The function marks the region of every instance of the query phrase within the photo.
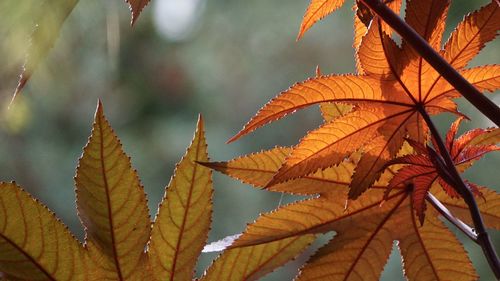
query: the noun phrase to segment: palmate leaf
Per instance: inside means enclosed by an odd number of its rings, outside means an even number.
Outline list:
[[[355,107],[352,111],[323,125],[305,136],[290,154],[283,166],[268,184],[268,186],[299,177],[337,164],[342,160],[336,148],[342,146],[342,153],[347,154],[362,149],[363,153],[353,176],[349,197],[356,198],[378,179],[386,162],[393,159],[407,136],[421,143],[427,142],[428,129],[419,113],[421,105],[431,115],[446,112],[458,113],[455,103],[450,99],[458,96],[457,92],[432,68],[403,41],[402,47],[398,47],[384,31],[378,20],[374,20],[363,38],[357,54],[359,61],[359,69],[365,74],[331,75],[317,77],[298,83],[269,102],[229,141],[233,141],[263,125],[281,118],[297,110],[319,103],[327,102],[347,104]],[[478,11],[467,16],[452,34],[451,37],[460,37],[460,46],[465,53],[470,53],[468,45],[474,46],[474,55],[489,41],[494,38],[500,26],[500,9],[494,1]],[[440,46],[449,0],[418,1],[408,1],[406,20],[425,38],[436,48]],[[492,65],[460,70],[468,80],[482,91],[494,91],[500,87],[500,66]],[[489,26],[478,30],[476,36],[460,36],[465,28],[476,30],[468,25]],[[450,47],[446,47],[441,53],[453,53]],[[358,121],[353,121],[359,116],[364,116]],[[367,137],[353,137],[357,134]],[[377,112],[377,117],[373,116],[373,112]]]
[[[356,200],[345,203],[348,198],[348,187],[356,164],[346,159],[340,166],[328,168],[323,171],[273,186],[277,191],[296,194],[298,185],[300,190],[306,190],[308,185],[311,190],[322,195],[318,198],[312,198],[296,202],[279,208],[258,218],[255,223],[249,225],[239,238],[232,244],[227,252],[244,249],[308,235],[336,231],[336,235],[329,243],[318,251],[301,270],[297,280],[378,280],[392,248],[393,241],[399,241],[406,276],[410,280],[476,280],[477,276],[461,244],[437,217],[438,213],[432,208],[428,209],[425,223],[421,226],[414,211],[412,189],[406,186],[397,186],[385,199],[386,186],[395,172],[388,168],[376,186],[363,194]],[[248,155],[226,162],[214,162],[205,164],[225,174],[261,188],[266,184],[265,179],[278,170],[290,149],[286,148],[276,148],[271,150]],[[500,224],[500,197],[497,193],[486,188],[479,188],[487,200],[478,202],[487,226],[497,228]],[[451,198],[440,188],[434,187],[431,192],[446,206],[466,221],[470,221],[467,205],[460,200]],[[403,153],[408,153],[406,146]],[[302,191],[298,194],[309,194]]]
[[[86,238],[83,247],[51,212],[14,183],[0,183],[0,279],[5,280],[180,280],[189,280],[195,277],[194,267],[206,241],[211,221],[213,188],[210,169],[196,163],[208,161],[207,148],[201,116],[192,142],[185,155],[177,166],[153,223],[150,218],[145,194],[135,170],[131,168],[130,160],[123,151],[121,144],[104,115],[103,105],[99,102],[95,116],[91,135],[80,160],[75,179],[76,185],[78,214],[85,228]],[[285,239],[267,244],[225,251],[203,275],[203,280],[251,280],[263,276],[297,256],[314,240],[314,234],[301,237]],[[233,264],[230,268],[227,263]]]
[[[12,99],[12,103],[18,94],[20,93],[38,66],[47,55],[54,45],[60,33],[62,27],[65,21],[79,2],[79,0],[67,0],[63,1],[57,0],[46,0],[39,6],[40,12],[36,15],[34,20],[35,24],[33,32],[30,40],[25,62],[21,71],[19,80]],[[143,8],[148,4],[150,0],[125,0],[129,5],[132,17],[131,24],[134,24]]]

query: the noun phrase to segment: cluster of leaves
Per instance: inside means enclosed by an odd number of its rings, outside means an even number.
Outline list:
[[[75,179],[78,214],[85,229],[85,244],[81,244],[55,216],[51,211],[14,183],[0,183],[0,273],[2,280],[189,280],[193,278],[197,258],[206,242],[211,221],[213,188],[210,169],[195,163],[208,161],[203,121],[199,119],[194,138],[185,155],[177,165],[155,219],[151,222],[145,193],[135,170],[131,168],[130,160],[123,151],[120,143],[104,116],[102,105],[98,105],[91,135],[79,163]],[[226,251],[207,271],[201,280],[245,280],[258,278],[287,262],[308,246],[314,238],[311,234],[264,245]]]
[[[57,1],[49,0],[43,2],[40,8],[45,12],[41,13],[42,16],[34,19],[34,29],[30,40],[30,44],[27,52],[26,59],[23,69],[20,75],[19,81],[12,100],[21,92],[37,67],[53,46],[57,39],[64,22],[79,2],[79,0]],[[144,7],[148,4],[150,0],[125,0],[129,7],[131,14],[131,26],[135,23]]]
[[[262,244],[305,235],[336,231],[336,237],[317,252],[302,269],[297,280],[345,280],[350,279],[377,280],[390,253],[393,241],[398,241],[404,262],[405,274],[409,280],[426,280],[475,279],[475,273],[462,246],[438,218],[440,208],[426,210],[425,201],[428,196],[438,200],[459,219],[471,223],[468,207],[459,196],[450,177],[439,169],[437,162],[445,152],[427,145],[430,140],[440,136],[430,136],[426,117],[446,112],[460,116],[449,131],[446,144],[458,171],[462,172],[485,153],[498,150],[497,144],[500,140],[498,129],[476,129],[455,140],[458,127],[463,117],[453,99],[459,97],[459,93],[404,40],[399,46],[391,36],[392,30],[376,16],[359,6],[354,23],[357,74],[334,75],[320,75],[296,84],[267,103],[229,142],[234,141],[261,126],[301,109],[317,104],[322,106],[325,123],[309,133],[294,148],[280,148],[249,155],[226,162],[205,163],[207,166],[252,185],[274,191],[305,195],[319,194],[319,197],[297,202],[263,215],[244,232],[229,248],[236,248]],[[489,65],[467,68],[467,64],[479,53],[486,43],[494,39],[500,27],[500,6],[496,0],[465,17],[441,48],[441,43],[450,0],[407,0],[404,20],[473,85],[484,93],[500,89],[500,65]],[[485,199],[479,206],[487,227],[498,229],[500,221],[499,196],[494,191],[466,182],[476,195]],[[299,33],[299,37],[318,20],[337,9],[344,2],[337,0],[313,0],[307,10]],[[402,0],[393,0],[388,5],[398,14],[402,5]]]
[[[319,128],[310,132],[294,147],[280,147],[240,157],[227,162],[209,162],[201,117],[191,145],[177,166],[154,221],[150,219],[146,196],[137,175],[104,115],[101,102],[97,108],[91,136],[79,162],[75,179],[78,214],[85,229],[85,240],[82,245],[49,210],[14,183],[0,183],[0,271],[4,280],[193,280],[196,261],[206,242],[210,226],[213,191],[210,168],[257,187],[309,197],[262,215],[234,240],[203,274],[200,280],[255,280],[297,256],[313,242],[318,234],[335,231],[335,237],[312,256],[299,273],[296,280],[377,280],[396,240],[403,256],[405,276],[410,280],[475,280],[477,276],[462,245],[438,217],[444,209],[466,223],[472,223],[469,209],[455,189],[453,181],[440,165],[441,155],[449,153],[458,171],[463,172],[486,153],[499,150],[500,132],[498,128],[472,130],[457,138],[457,130],[463,118],[453,100],[460,94],[404,40],[399,46],[393,39],[391,29],[357,0],[354,24],[357,74],[321,75],[296,84],[266,104],[231,141],[297,110],[316,104],[320,104],[325,121]],[[441,49],[449,0],[407,0],[405,21],[473,85],[485,93],[500,89],[500,65],[489,65],[467,68],[467,64],[497,35],[500,25],[500,6],[496,0],[465,17]],[[500,230],[500,195],[488,188],[465,182],[481,200],[478,205],[487,227]],[[36,29],[32,39],[34,59],[28,59],[17,90],[22,88],[41,58],[46,55],[58,35],[46,35],[44,25]],[[446,151],[440,150],[426,124],[428,116],[444,112],[460,116],[452,125],[446,137]],[[300,29],[299,38],[316,22],[342,5],[344,0],[312,0]],[[52,24],[59,28],[78,1],[73,0],[57,8]],[[148,1],[129,1],[133,23]],[[388,1],[389,7],[399,14],[403,0]],[[439,201],[440,208],[426,208],[428,198]]]

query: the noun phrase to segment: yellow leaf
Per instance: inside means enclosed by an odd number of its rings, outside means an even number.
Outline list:
[[[54,214],[14,183],[0,183],[0,271],[9,276],[13,280],[88,280],[91,273],[87,265],[87,254],[79,242],[71,235],[66,226],[57,219]]]
[[[194,269],[198,257],[205,244],[210,226],[212,209],[212,196],[213,190],[210,169],[195,163],[208,161],[207,146],[204,134],[203,121],[200,117],[193,141],[182,159],[177,166],[160,207],[152,230],[148,253],[156,280],[191,280],[194,276]]]
[[[249,280],[257,280],[274,269],[284,264],[295,257],[299,254],[314,241],[315,235],[303,235],[305,236],[296,237],[275,241],[270,243],[247,247],[231,249],[227,250],[216,259],[199,281],[216,281]]]
[[[76,183],[77,205],[80,218],[86,230],[86,245],[92,260],[101,270],[105,276],[103,278],[126,280],[136,279],[144,273],[144,250],[150,234],[150,220],[146,197],[135,170],[131,168],[130,160],[123,151],[120,143],[104,116],[102,105],[99,101],[91,136],[77,167]]]
[[[301,270],[298,280],[378,280],[389,257],[392,247],[393,240],[392,236],[397,230],[397,226],[391,220],[395,210],[399,207],[406,198],[405,196],[399,196],[390,200],[380,207],[372,207],[372,212],[364,212],[352,214],[352,218],[341,220],[335,223],[333,227],[337,233],[330,243],[320,249],[308,262]],[[325,266],[325,264],[335,264],[335,266]]]
[[[297,280],[378,280],[389,255],[394,241],[399,241],[405,268],[405,274],[409,280],[451,280],[447,278],[453,276],[452,280],[475,280],[477,277],[464,249],[460,243],[453,235],[438,219],[435,211],[427,216],[423,228],[417,221],[412,204],[411,188],[399,188],[384,198],[384,190],[369,190],[357,200],[351,201],[346,206],[341,202],[348,196],[345,191],[327,194],[318,198],[308,199],[284,206],[272,212],[263,215],[257,219],[255,223],[249,225],[242,236],[232,245],[233,249],[245,248],[281,240],[302,237],[306,235],[335,231],[336,235],[331,242],[319,250],[303,267]]]
[[[328,122],[349,112],[353,109],[352,105],[337,103],[322,103],[320,104],[320,108],[324,121]]]
[[[227,162],[220,162],[202,163],[204,165],[229,176],[240,180],[245,183],[261,188],[265,186],[272,178],[284,162],[286,157],[292,150],[291,148],[277,147],[273,149],[243,156]],[[301,195],[309,195],[323,193],[338,192],[338,188],[346,188],[350,183],[351,176],[355,167],[355,163],[349,159],[346,159],[337,166],[289,181],[271,186],[268,190],[279,192],[284,192]]]
[[[312,27],[315,23],[334,11],[339,8],[343,4],[345,0],[311,0],[311,1],[304,15],[301,25],[297,40],[299,40],[308,29]]]
[[[445,226],[442,222],[438,220],[435,214],[426,216],[426,220],[422,227],[418,222],[418,220],[411,208],[401,209],[398,219],[398,225],[395,238],[399,240],[399,247],[403,258],[404,272],[409,281],[416,281],[453,280],[458,281],[477,280],[477,276],[473,267],[461,243]]]

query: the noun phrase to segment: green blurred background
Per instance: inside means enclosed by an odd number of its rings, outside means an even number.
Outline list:
[[[89,135],[97,99],[102,99],[107,116],[116,131],[140,176],[149,198],[149,206],[153,217],[177,161],[181,158],[192,137],[198,113],[204,116],[210,156],[214,160],[228,160],[240,155],[279,145],[294,145],[303,134],[322,123],[318,108],[306,110],[261,129],[233,144],[224,144],[268,100],[297,81],[313,76],[315,67],[319,65],[324,73],[346,73],[354,71],[352,40],[352,3],[347,3],[340,11],[313,27],[300,42],[294,42],[308,1],[230,0],[152,0],[132,29],[129,24],[131,15],[123,1],[81,1],[69,17],[55,46],[37,70],[13,109],[6,109],[16,84],[36,15],[49,12],[40,10],[41,4],[28,0],[1,0],[0,8],[0,181],[14,180],[46,204],[82,239],[83,233],[75,211],[73,178],[78,159]],[[280,195],[254,189],[216,173],[214,179],[215,189],[213,223],[209,242],[240,232],[262,212],[271,210],[279,205]],[[466,173],[465,177],[472,181],[499,190],[499,153],[486,157]],[[448,20],[447,35],[467,12],[476,9],[488,1],[453,0]],[[460,235],[483,281],[494,279],[479,248]],[[291,280],[300,266],[315,249],[311,249],[295,261],[267,276],[264,280]],[[403,280],[399,254],[396,246],[383,274],[383,280]],[[486,47],[472,64],[498,63],[500,43],[498,39]],[[473,118],[460,130],[493,125],[466,103],[461,101],[461,111]],[[197,272],[199,276],[217,254],[202,254]],[[451,116],[441,116],[436,119],[443,131],[450,125]],[[500,236],[493,232],[497,249],[500,245]],[[297,199],[285,196],[284,203]],[[491,95],[492,100],[500,101],[499,96]]]

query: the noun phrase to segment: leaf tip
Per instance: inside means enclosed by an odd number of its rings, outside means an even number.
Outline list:
[[[235,141],[240,138],[242,134],[241,133],[241,132],[238,133],[226,141],[226,144],[229,144]]]

